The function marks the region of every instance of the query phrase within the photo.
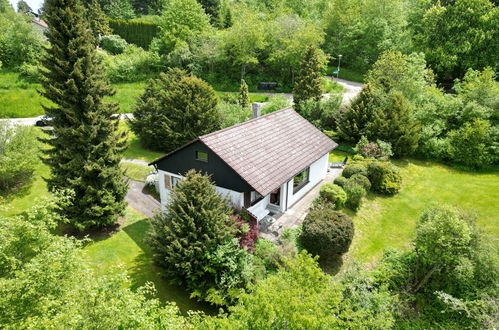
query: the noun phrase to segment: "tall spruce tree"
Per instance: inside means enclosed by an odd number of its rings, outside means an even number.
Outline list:
[[[243,109],[244,109],[249,106],[250,102],[249,94],[248,90],[248,86],[243,78],[242,80],[241,78],[241,82],[239,94],[239,103]]]
[[[96,40],[99,38],[97,37],[111,34],[111,28],[110,30],[108,19],[97,0],[92,0],[87,10],[87,16],[88,20],[92,33]]]
[[[118,109],[116,104],[104,103],[103,98],[114,94],[104,77],[103,68],[97,57],[90,30],[84,16],[84,9],[78,0],[46,0],[45,5],[45,19],[49,26],[47,36],[50,46],[46,50],[47,54],[43,61],[45,79],[41,94],[56,105],[52,107],[44,107],[46,114],[53,118],[52,122],[53,130],[48,131],[49,138],[41,139],[51,147],[45,151],[44,162],[50,167],[51,175],[47,180],[50,190],[71,189],[76,194],[73,203],[61,210],[79,231],[113,224],[123,212],[126,205],[124,199],[127,189],[123,171],[120,168],[120,153],[125,149],[126,141],[125,133],[118,130],[118,120],[110,118]]]
[[[358,96],[353,101],[349,107],[342,113],[338,124],[338,128],[341,135],[344,140],[354,143],[357,143],[362,136],[367,134],[366,129],[368,125],[373,119],[374,113],[379,110],[383,102],[383,94],[370,84],[366,84]]]
[[[309,46],[305,55],[302,61],[300,71],[296,79],[293,90],[293,94],[295,109],[299,112],[302,103],[307,100],[313,100],[318,101],[321,99],[323,92],[321,83],[323,76],[322,72],[323,62],[317,48],[311,45]]]
[[[387,98],[380,110],[373,112],[372,119],[368,124],[366,128],[366,134],[369,140],[380,140],[391,143],[393,152],[395,156],[399,157],[411,155],[417,149],[420,136],[420,126],[414,117],[412,109],[409,103],[401,92],[392,92]]]
[[[211,270],[205,268],[210,262],[205,256],[207,252],[226,242],[231,236],[231,230],[229,226],[229,210],[225,200],[217,193],[208,176],[190,170],[186,175],[185,179],[178,183],[173,192],[166,212],[159,214],[151,221],[152,228],[150,243],[154,254],[155,262],[164,269],[166,277],[177,280],[181,283],[187,284],[193,290],[195,285],[202,286],[202,280]]]

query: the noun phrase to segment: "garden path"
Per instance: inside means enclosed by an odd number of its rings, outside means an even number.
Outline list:
[[[278,241],[285,228],[294,228],[300,225],[306,216],[313,201],[318,197],[321,186],[326,183],[330,183],[341,174],[343,168],[330,168],[325,178],[295,204],[284,213],[277,218],[264,232],[261,232],[261,237],[274,242]]]
[[[148,217],[152,217],[161,210],[161,205],[159,201],[155,199],[152,195],[147,194],[144,192],[145,184],[144,182],[129,180],[129,188],[126,196],[126,200],[128,203],[128,205],[138,212]]]

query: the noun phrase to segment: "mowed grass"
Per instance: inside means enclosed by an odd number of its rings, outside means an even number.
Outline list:
[[[363,261],[372,262],[379,258],[386,248],[408,248],[414,236],[416,223],[423,210],[433,205],[452,204],[464,210],[475,212],[477,219],[477,224],[496,239],[499,237],[499,172],[491,173],[474,173],[462,171],[443,165],[428,161],[409,159],[393,162],[400,167],[403,180],[402,188],[398,194],[391,197],[369,194],[363,205],[354,217],[355,229],[354,240],[350,250],[350,255]]]
[[[153,167],[130,163],[122,162],[121,165],[124,170],[125,168],[125,175],[129,178],[133,180],[138,181],[145,182],[145,181],[147,177],[153,169]]]
[[[120,129],[127,131],[128,137],[128,147],[123,154],[123,158],[144,160],[145,161],[150,162],[164,155],[164,153],[159,152],[151,151],[143,147],[140,142],[138,137],[131,131],[126,120],[122,120],[120,123]]]
[[[208,305],[200,303],[194,300],[190,299],[189,295],[183,288],[171,284],[165,279],[160,276],[160,268],[154,265],[152,258],[152,253],[147,243],[147,233],[150,229],[149,219],[145,218],[139,213],[128,207],[126,215],[126,221],[120,231],[110,237],[97,239],[85,247],[87,254],[89,260],[95,269],[97,275],[103,275],[118,271],[125,270],[130,277],[132,284],[132,289],[142,286],[147,282],[152,282],[157,290],[156,297],[165,303],[171,301],[175,302],[180,309],[185,313],[189,310],[201,310],[212,314],[216,310]]]

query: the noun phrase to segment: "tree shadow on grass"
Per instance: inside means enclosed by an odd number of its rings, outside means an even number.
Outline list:
[[[147,282],[152,282],[157,290],[156,297],[163,303],[174,301],[184,315],[190,310],[198,310],[212,315],[217,313],[217,309],[210,305],[191,299],[189,293],[181,286],[173,284],[167,279],[161,276],[161,269],[155,265],[152,256],[152,252],[147,243],[147,234],[150,229],[149,219],[145,218],[124,227],[123,231],[138,245],[141,250],[140,254],[133,260],[133,266],[127,270],[132,282],[132,290],[142,286]]]
[[[329,255],[327,256],[321,256],[319,260],[319,264],[322,270],[326,273],[331,275],[335,275],[340,271],[342,266],[343,266],[343,259],[341,255]]]

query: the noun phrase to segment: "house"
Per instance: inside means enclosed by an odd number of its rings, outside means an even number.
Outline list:
[[[35,28],[44,36],[48,28],[48,26],[46,22],[42,20],[36,19],[38,18],[33,18],[32,21],[31,21]]]
[[[229,200],[230,204],[237,209],[246,208],[259,221],[271,212],[276,213],[284,212],[324,179],[327,173],[329,152],[338,145],[291,108],[287,108],[259,117],[259,109],[253,106],[253,119],[200,137],[158,159],[151,163],[157,169],[162,207],[164,209],[170,199],[170,191],[181,180],[186,172],[192,169],[211,175],[217,191]]]

